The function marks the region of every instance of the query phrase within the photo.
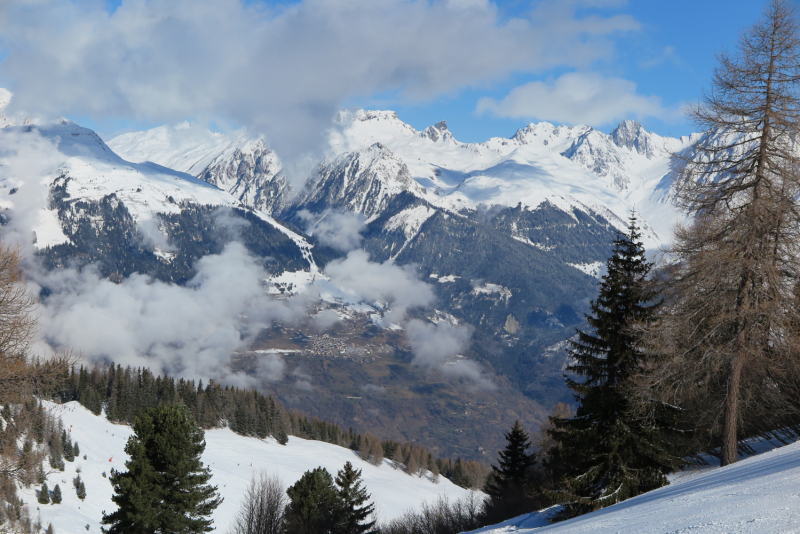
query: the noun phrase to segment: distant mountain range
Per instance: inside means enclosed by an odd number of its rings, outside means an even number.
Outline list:
[[[697,137],[667,138],[648,132],[635,121],[624,121],[608,135],[591,128],[530,124],[510,138],[494,138],[482,143],[460,143],[454,138],[443,121],[420,132],[399,120],[394,111],[340,111],[329,134],[325,157],[314,165],[304,184],[286,172],[280,159],[263,139],[249,137],[244,131],[216,134],[188,124],[125,134],[104,143],[95,133],[66,120],[54,124],[9,126],[1,130],[8,146],[36,132],[54,144],[47,157],[53,161],[40,182],[46,189],[32,227],[37,253],[46,269],[92,266],[104,277],[117,283],[138,272],[168,283],[187,284],[196,274],[199,259],[221,252],[229,241],[238,239],[269,273],[266,291],[284,298],[327,280],[326,267],[333,260],[340,266],[350,248],[364,248],[372,262],[403,267],[434,294],[433,303],[407,313],[431,324],[472,325],[471,343],[457,355],[475,362],[488,380],[509,385],[502,395],[486,393],[491,410],[481,412],[479,425],[491,420],[499,439],[510,415],[501,406],[505,401],[533,425],[555,401],[570,400],[563,386],[564,342],[580,326],[615,236],[635,207],[650,250],[668,241],[670,226],[682,218],[672,204],[669,173],[670,153],[687,148]],[[281,381],[268,385],[289,404],[343,423],[385,431],[386,437],[414,439],[416,430],[385,418],[387,412],[402,409],[401,397],[382,405],[383,416],[371,414],[370,408],[344,408],[335,384],[323,381],[324,367],[316,370],[316,400]],[[351,330],[328,335],[341,338],[343,354],[376,333],[375,327],[398,328],[379,319],[388,312],[383,303],[333,287],[333,280],[309,320],[331,307]],[[433,408],[432,397],[460,399],[457,384],[437,379],[412,395],[424,409],[426,425],[444,425],[444,430],[426,434],[432,446],[475,456],[466,438],[452,437],[450,416]],[[302,324],[291,332],[263,332],[250,349],[306,350],[319,331]],[[20,220],[18,189],[25,179],[4,175],[0,184],[0,200],[12,225]],[[322,224],[344,231],[337,216],[356,221],[354,246],[344,248],[324,238]],[[379,388],[396,387],[410,391],[428,378],[413,370],[405,379],[388,374]],[[392,334],[390,342],[399,366],[413,362],[407,339]],[[316,365],[310,360],[299,366],[308,369]]]

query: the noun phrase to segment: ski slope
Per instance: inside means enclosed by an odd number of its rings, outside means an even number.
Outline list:
[[[443,495],[458,499],[469,493],[442,477],[437,485],[425,477],[410,476],[392,468],[388,461],[378,467],[363,461],[351,450],[326,443],[291,437],[288,444],[284,446],[271,439],[262,440],[240,436],[226,428],[207,430],[205,436],[207,445],[202,460],[212,471],[211,484],[217,485],[224,500],[213,516],[215,531],[224,533],[232,523],[252,474],[263,470],[270,474],[277,474],[288,487],[306,471],[322,465],[333,475],[348,461],[361,470],[365,485],[375,504],[380,519],[394,518],[411,508],[418,508],[423,501],[432,501]],[[47,410],[60,416],[73,441],[78,441],[81,453],[74,463],[66,462],[66,470],[49,475],[47,481],[50,491],[59,483],[63,497],[62,505],[38,505],[36,498],[36,487],[21,488],[19,493],[28,504],[33,518],[40,517],[43,525],[52,523],[58,533],[73,533],[86,532],[85,526],[89,525],[89,532],[99,533],[103,511],[111,512],[115,507],[111,500],[112,486],[102,473],[110,474],[111,469],[125,470],[125,444],[132,431],[129,426],[113,424],[103,417],[94,415],[75,401],[63,405],[44,403]],[[81,503],[72,484],[77,468],[81,469],[81,477],[86,486],[87,498]]]
[[[554,525],[547,524],[546,511],[521,516],[500,524],[473,531],[473,534],[522,534],[567,533],[666,534],[689,533],[716,534],[739,533],[761,534],[794,533],[800,532],[800,441],[743,460],[733,465],[679,473],[670,485],[598,511]]]

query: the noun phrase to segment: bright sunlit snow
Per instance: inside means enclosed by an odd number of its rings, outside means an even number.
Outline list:
[[[287,486],[299,479],[305,471],[321,466],[326,468],[334,477],[348,460],[361,471],[366,488],[372,495],[379,516],[384,519],[393,518],[412,508],[418,508],[423,501],[433,501],[443,494],[457,499],[469,493],[443,477],[435,484],[427,477],[410,476],[399,470],[393,469],[387,460],[379,468],[363,461],[351,450],[322,442],[290,437],[288,444],[284,446],[271,439],[263,440],[238,435],[226,428],[207,430],[205,436],[207,445],[202,460],[212,471],[211,484],[217,485],[224,500],[213,516],[217,532],[226,532],[237,511],[252,474],[263,470],[270,474],[277,474]],[[82,454],[72,463],[65,461],[66,471],[49,474],[47,481],[50,491],[59,483],[63,497],[62,505],[39,505],[36,500],[36,487],[21,488],[20,494],[28,504],[34,518],[40,513],[43,526],[51,522],[60,534],[85,532],[85,525],[89,525],[89,532],[99,532],[102,513],[113,511],[111,484],[101,473],[110,474],[111,469],[124,470],[127,457],[124,451],[126,441],[133,431],[130,426],[113,424],[103,417],[95,416],[75,401],[62,405],[45,402],[46,409],[60,416],[72,440],[78,442]],[[87,496],[83,503],[78,499],[72,483],[77,467],[86,486]]]

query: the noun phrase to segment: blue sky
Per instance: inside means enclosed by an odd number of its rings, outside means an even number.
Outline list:
[[[529,122],[585,123],[607,132],[622,118],[634,118],[661,135],[684,135],[695,130],[681,113],[681,106],[698,98],[711,77],[717,51],[734,49],[739,33],[757,20],[764,5],[760,1],[654,0],[501,0],[305,0],[289,3],[228,0],[44,0],[22,7],[4,3],[0,9],[0,84],[12,90],[17,111],[37,115],[63,115],[95,128],[107,138],[117,132],[188,120],[224,129],[245,126],[264,134],[284,151],[301,153],[314,145],[336,108],[395,109],[401,119],[420,129],[444,119],[459,141],[481,141],[493,136],[509,136]]]
[[[709,81],[716,63],[715,54],[723,50],[734,50],[740,32],[754,23],[760,16],[764,4],[755,0],[672,0],[668,1],[638,0],[621,5],[616,11],[629,14],[642,23],[642,30],[618,38],[616,52],[612,59],[594,64],[595,70],[623,77],[636,82],[639,93],[658,96],[669,107],[697,101]],[[516,85],[548,75],[517,74],[492,85],[491,89],[464,90],[422,104],[400,105],[388,99],[354,99],[353,104],[359,107],[392,107],[405,122],[419,129],[444,119],[460,141],[480,141],[493,136],[511,136],[518,127],[527,124],[528,120],[497,118],[487,114],[479,115],[474,112],[477,100],[487,94],[500,98]],[[680,114],[671,121],[650,117],[639,120],[649,129],[663,135],[678,136],[688,134],[697,129]],[[508,12],[517,16],[529,7],[529,2],[510,0],[498,4]],[[614,125],[603,125],[598,128],[608,133]]]

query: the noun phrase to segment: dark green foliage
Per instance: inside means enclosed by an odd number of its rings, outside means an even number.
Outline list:
[[[62,430],[61,443],[62,443],[63,457],[66,461],[73,462],[75,459],[74,451],[71,439],[66,431],[67,430]]]
[[[58,393],[62,403],[76,400],[98,415],[105,400],[107,404],[107,413],[110,420],[131,423],[148,409],[163,405],[184,404],[201,428],[212,428],[227,423],[232,430],[240,434],[262,438],[272,437],[281,444],[287,444],[290,435],[312,440],[323,441],[360,451],[365,438],[352,429],[344,430],[338,425],[305,416],[295,411],[288,411],[276,400],[257,391],[221,386],[212,381],[205,384],[183,379],[176,380],[170,377],[155,376],[146,368],[135,369],[112,364],[107,367],[98,367],[73,369]],[[464,487],[482,487],[483,481],[477,481],[485,469],[485,465],[472,461],[465,463],[469,472],[458,483]],[[453,461],[449,459],[436,459],[435,464],[444,477],[453,479]],[[427,458],[430,454],[417,445],[408,444],[404,446],[392,441],[382,441],[382,448],[416,448]],[[66,448],[59,439],[59,455],[66,455]],[[62,437],[66,442],[69,438],[65,432]],[[74,456],[76,444],[70,447]]]
[[[290,500],[286,510],[287,534],[329,534],[333,532],[336,524],[339,501],[339,497],[330,474],[326,469],[320,467],[311,471],[307,471],[295,484],[286,490]]]
[[[205,448],[204,433],[196,424],[185,407],[180,404],[149,409],[133,423],[134,435],[129,438],[125,450],[130,457],[126,464],[127,472],[112,471],[110,479],[114,489],[112,500],[120,508],[111,514],[104,514],[102,522],[110,527],[102,531],[112,534],[134,532],[208,532],[212,530],[212,522],[208,517],[222,500],[217,495],[217,488],[207,484],[211,476],[209,469],[203,467],[200,457]]]
[[[79,457],[80,455],[80,449],[77,442],[74,442],[73,447],[73,457]]]
[[[52,504],[60,504],[62,501],[62,496],[61,492],[60,485],[56,484],[53,491],[52,498]]]
[[[570,418],[551,418],[553,427],[549,432],[555,443],[550,455],[553,468],[564,473],[563,488],[553,493],[552,498],[563,505],[555,520],[565,519],[610,505],[666,484],[666,474],[676,467],[678,459],[671,455],[662,430],[652,423],[645,424],[631,417],[624,387],[628,378],[641,362],[642,356],[637,347],[636,333],[629,327],[635,322],[646,323],[654,316],[657,296],[648,289],[646,280],[652,265],[646,261],[635,217],[631,216],[628,235],[619,236],[615,242],[613,254],[607,262],[608,272],[601,281],[599,296],[591,305],[592,314],[587,317],[592,333],[578,331],[578,340],[571,342],[570,354],[575,362],[566,369],[584,379],[581,383],[567,376],[567,383],[579,404],[575,416]]]
[[[498,522],[533,510],[533,503],[529,496],[531,490],[530,483],[531,469],[536,461],[535,455],[529,452],[531,445],[528,435],[517,420],[513,427],[505,436],[507,443],[505,449],[499,452],[498,466],[492,465],[492,472],[486,486],[485,491],[489,497],[486,506],[487,521],[491,523]]]
[[[50,504],[50,494],[48,486],[45,481],[42,485],[39,491],[38,490],[37,500],[39,504]]]
[[[370,496],[361,484],[361,470],[354,469],[351,463],[347,462],[337,475],[335,482],[338,489],[339,501],[338,517],[333,532],[337,534],[362,534],[371,532],[376,522],[368,520],[374,511],[374,505],[369,502]]]
[[[76,491],[76,494],[79,499],[84,500],[86,496],[86,490],[85,485],[78,473],[78,476],[73,479],[73,485]]]

